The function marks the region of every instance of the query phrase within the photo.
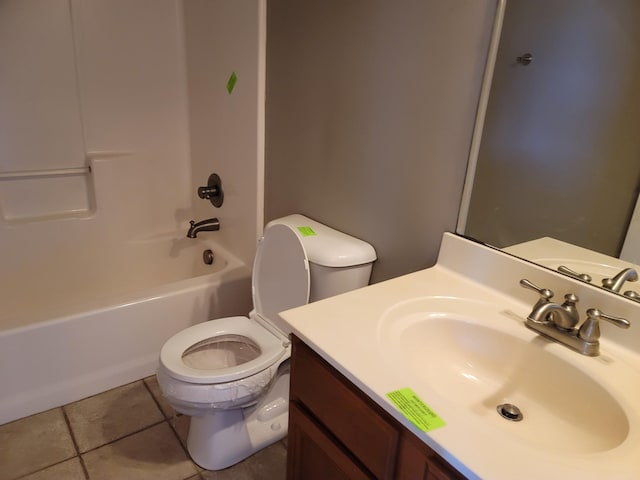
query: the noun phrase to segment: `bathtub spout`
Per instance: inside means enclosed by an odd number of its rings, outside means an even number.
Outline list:
[[[218,218],[211,218],[196,223],[195,221],[191,220],[189,229],[186,236],[189,238],[196,238],[198,233],[202,231],[218,231],[220,228],[220,224]]]

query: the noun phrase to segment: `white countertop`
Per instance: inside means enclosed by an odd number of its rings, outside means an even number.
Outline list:
[[[464,399],[449,399],[437,385],[428,385],[399,364],[384,344],[388,332],[383,320],[391,309],[405,302],[425,301],[437,297],[452,297],[500,305],[502,309],[491,322],[528,341],[537,335],[522,325],[535,300],[535,295],[528,301],[502,293],[493,287],[460,274],[448,265],[446,255],[456,255],[458,259],[470,254],[455,249],[480,249],[481,258],[469,263],[488,269],[492,266],[488,261],[496,255],[501,255],[499,262],[511,262],[507,255],[459,238],[444,237],[451,244],[442,250],[440,262],[434,267],[281,313],[282,317],[294,333],[384,409],[443,457],[468,478],[493,480],[573,478],[584,480],[628,480],[640,478],[640,430],[639,405],[630,405],[626,399],[619,400],[627,413],[630,426],[626,441],[611,449],[594,453],[575,453],[545,448],[545,438],[535,443],[519,440],[510,429],[517,425],[506,421],[498,415],[462,407]],[[595,367],[596,374],[606,377],[613,358],[627,372],[640,378],[636,353],[603,339],[603,354],[599,357],[584,357],[556,343],[550,343],[546,349],[578,367]],[[426,433],[419,430],[397,410],[385,394],[408,386],[446,422],[445,426]],[[513,258],[513,278],[525,274],[537,281],[555,274]],[[626,387],[634,393],[633,398],[640,403],[640,382]],[[614,379],[603,385],[613,396],[619,395]],[[598,292],[580,292],[593,301],[600,298]],[[637,311],[626,303],[621,308],[627,313]],[[560,281],[554,278],[548,281],[573,282],[559,275]],[[443,360],[434,357],[432,366]],[[549,439],[555,434],[548,431]]]

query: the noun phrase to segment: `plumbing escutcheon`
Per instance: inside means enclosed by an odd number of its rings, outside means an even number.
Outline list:
[[[203,262],[207,265],[212,265],[214,261],[214,254],[212,250],[211,249],[207,249],[203,251]]]

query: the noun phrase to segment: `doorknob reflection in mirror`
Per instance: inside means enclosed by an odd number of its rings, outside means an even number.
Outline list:
[[[521,56],[518,56],[516,59],[517,62],[525,66],[529,65],[533,60],[533,57],[531,53],[526,53]]]

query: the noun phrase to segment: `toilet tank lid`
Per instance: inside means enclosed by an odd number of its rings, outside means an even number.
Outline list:
[[[300,214],[294,214],[271,221],[266,225],[281,224],[289,226],[295,231],[302,243],[309,261],[316,264],[328,267],[342,267],[355,266],[373,262],[377,257],[374,248],[368,243],[322,224]]]

